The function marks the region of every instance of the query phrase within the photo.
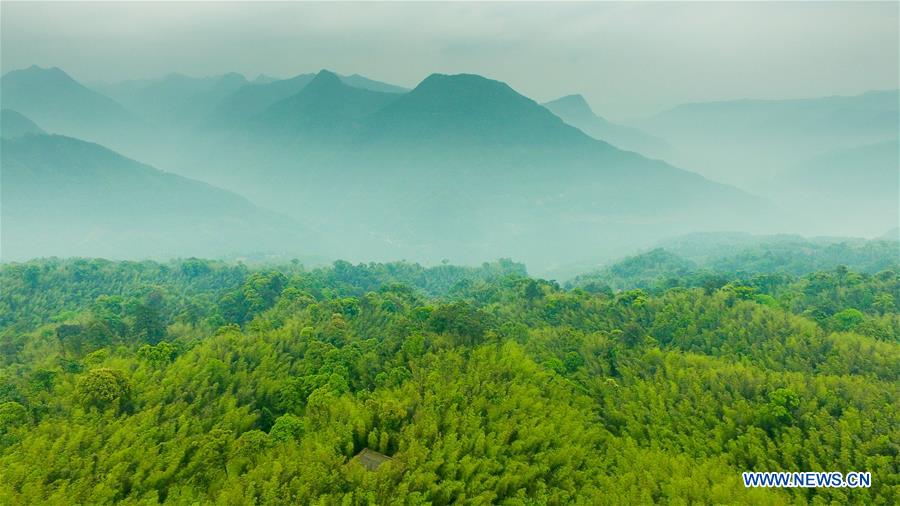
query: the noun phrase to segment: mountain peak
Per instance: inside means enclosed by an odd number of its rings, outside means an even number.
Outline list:
[[[505,83],[473,74],[432,74],[412,90],[378,113],[369,129],[373,136],[380,137],[394,135],[400,138],[412,136],[443,142],[451,139],[455,142],[483,145],[493,142],[507,144],[552,143],[579,138],[583,134],[570,126],[529,98],[520,94]]]
[[[443,74],[435,73],[430,75],[419,84],[412,92],[417,92],[439,90],[445,92],[462,92],[475,93],[480,91],[505,92],[515,94],[515,91],[506,84],[500,81],[493,80],[476,74]]]
[[[570,94],[544,104],[544,105],[552,110],[556,107],[564,107],[570,111],[580,110],[594,114],[590,106],[581,94]]]
[[[317,73],[312,82],[326,83],[333,84],[337,84],[341,82],[340,77],[336,74],[326,69],[322,69]]]
[[[12,80],[19,81],[27,81],[40,80],[46,82],[77,82],[59,67],[53,67],[43,68],[33,64],[32,66],[22,69],[11,71],[2,76],[7,83]]]

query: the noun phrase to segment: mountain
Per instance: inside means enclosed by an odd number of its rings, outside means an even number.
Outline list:
[[[348,245],[339,255],[354,258],[394,258],[406,256],[433,261],[448,257],[461,262],[513,254],[536,266],[557,256],[583,255],[580,250],[620,251],[657,238],[659,234],[747,223],[765,218],[767,204],[738,190],[592,138],[504,83],[473,75],[432,75],[406,94],[378,93],[346,86],[334,73],[322,72],[300,92],[273,105],[249,121],[235,135],[198,157],[217,168],[194,175],[239,192],[289,215],[316,220],[322,229],[340,230]],[[561,252],[563,244],[580,245]]]
[[[775,179],[771,185],[770,193],[778,196],[781,201],[795,204],[795,214],[810,217],[826,218],[830,232],[870,236],[880,235],[885,229],[898,226],[900,218],[900,140],[895,139],[846,148],[835,149],[807,160]]]
[[[249,83],[243,75],[235,73],[200,78],[174,73],[159,79],[132,80],[108,85],[98,85],[98,88],[121,103],[130,110],[153,122],[164,124],[168,127],[182,127],[189,126],[206,117],[223,99]]]
[[[273,82],[280,80],[279,78],[271,76],[264,74],[259,74],[252,82],[252,84],[265,84]]]
[[[383,82],[370,79],[364,76],[357,74],[353,74],[348,76],[340,76],[340,79],[346,84],[353,87],[374,91],[390,93],[405,93],[411,90],[406,88]]]
[[[547,108],[567,123],[580,129],[592,137],[603,140],[623,149],[638,152],[644,155],[661,158],[666,155],[669,147],[664,140],[647,134],[637,129],[613,123],[595,114],[583,96],[575,94],[562,97],[542,105]]]
[[[40,256],[100,256],[116,258],[133,258],[213,255],[278,248],[283,251],[298,248],[305,232],[293,221],[257,207],[239,196],[203,183],[161,171],[122,156],[99,145],[60,135],[29,135],[2,141],[2,251],[4,261]]]
[[[206,123],[211,126],[229,127],[249,119],[265,110],[273,104],[290,96],[300,91],[314,78],[316,74],[301,74],[291,78],[258,84],[256,83],[242,87],[223,99],[211,112]]]
[[[278,102],[298,93],[318,75],[309,73],[297,75],[293,78],[260,83],[255,82],[241,88],[221,101],[211,113],[207,122],[210,126],[231,127],[264,112]],[[408,89],[369,79],[360,75],[342,76],[335,74],[344,84],[355,88],[386,93],[404,93]]]
[[[297,93],[275,103],[250,121],[250,127],[253,133],[293,140],[297,139],[322,141],[326,140],[333,141],[335,136],[352,136],[360,120],[380,109],[398,98],[398,94],[374,91],[349,86],[336,74],[322,70]]]
[[[562,140],[586,142],[587,136],[573,136],[574,131],[555,116],[532,100],[517,93],[504,83],[469,74],[451,75],[433,74],[424,80],[414,89],[375,114],[369,122],[368,133],[370,137],[385,138],[394,137],[401,140],[420,142],[463,143],[482,146],[489,145],[493,147],[506,144],[548,144]]]
[[[3,107],[13,109],[30,118],[51,131],[94,139],[105,137],[123,129],[133,129],[136,119],[120,104],[108,97],[86,87],[72,78],[62,70],[55,67],[46,69],[34,66],[25,69],[12,71],[4,75],[0,81]]]
[[[894,139],[875,143],[834,150],[818,156],[801,164],[794,170],[785,175],[784,179],[800,184],[824,197],[833,198],[851,197],[860,198],[892,199],[896,203],[900,186],[900,140]]]
[[[675,149],[671,161],[718,180],[758,188],[802,162],[831,151],[898,138],[900,119],[900,90],[868,92],[860,95],[790,100],[741,100],[686,104],[651,117],[630,123],[649,133],[666,139]]]
[[[5,137],[17,137],[29,134],[41,134],[45,133],[41,128],[28,118],[14,110],[8,109],[2,109],[0,112],[0,136]]]

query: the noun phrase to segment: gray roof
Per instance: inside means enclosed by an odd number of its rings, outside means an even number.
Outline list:
[[[365,448],[352,459],[358,462],[369,471],[374,471],[383,463],[392,460],[392,458],[388,456],[367,448]]]

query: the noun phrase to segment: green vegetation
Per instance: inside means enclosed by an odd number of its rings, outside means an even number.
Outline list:
[[[865,275],[843,268],[796,277],[784,275],[735,276],[695,287],[690,277],[671,289],[619,291],[560,288],[555,282],[529,278],[521,265],[506,260],[473,268],[445,265],[429,268],[407,263],[356,265],[343,262],[311,271],[296,263],[276,268],[256,268],[192,259],[168,264],[85,260],[43,260],[0,267],[0,503],[262,504],[359,503],[449,504],[686,503],[849,503],[896,504],[900,487],[897,456],[900,421],[900,278],[894,270]],[[747,490],[739,478],[742,470],[829,470],[873,472],[872,489]],[[373,472],[350,459],[365,448],[393,457]]]

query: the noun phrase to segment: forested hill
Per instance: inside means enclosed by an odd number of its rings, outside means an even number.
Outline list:
[[[333,503],[484,504],[688,504],[897,504],[900,487],[896,442],[900,436],[900,277],[894,270],[860,274],[844,267],[801,276],[730,277],[718,286],[613,293],[561,289],[556,283],[528,277],[521,265],[506,261],[470,268],[340,262],[329,268],[308,270],[296,263],[275,268],[252,268],[193,259],[165,264],[50,259],[0,267],[0,503],[329,504]],[[871,471],[871,489],[744,489],[740,474],[744,471]],[[391,457],[373,471],[363,467],[353,457],[366,449]]]
[[[678,286],[702,286],[707,283],[724,283],[730,278],[739,277],[747,280],[754,277],[783,275],[802,276],[816,271],[833,270],[842,267],[868,274],[874,274],[885,270],[900,271],[900,242],[889,239],[868,240],[852,239],[807,239],[795,236],[712,235],[695,234],[666,242],[665,246],[624,258],[605,267],[580,274],[567,281],[567,286],[616,291],[638,288],[654,291],[662,291]]]
[[[295,221],[256,206],[241,196],[198,181],[165,172],[125,157],[100,145],[65,136],[29,134],[2,140],[2,164],[3,259],[7,261],[54,255],[96,255],[117,258],[170,258],[177,255],[198,255],[219,256],[252,248],[263,251],[277,248],[309,251],[310,232]]]

